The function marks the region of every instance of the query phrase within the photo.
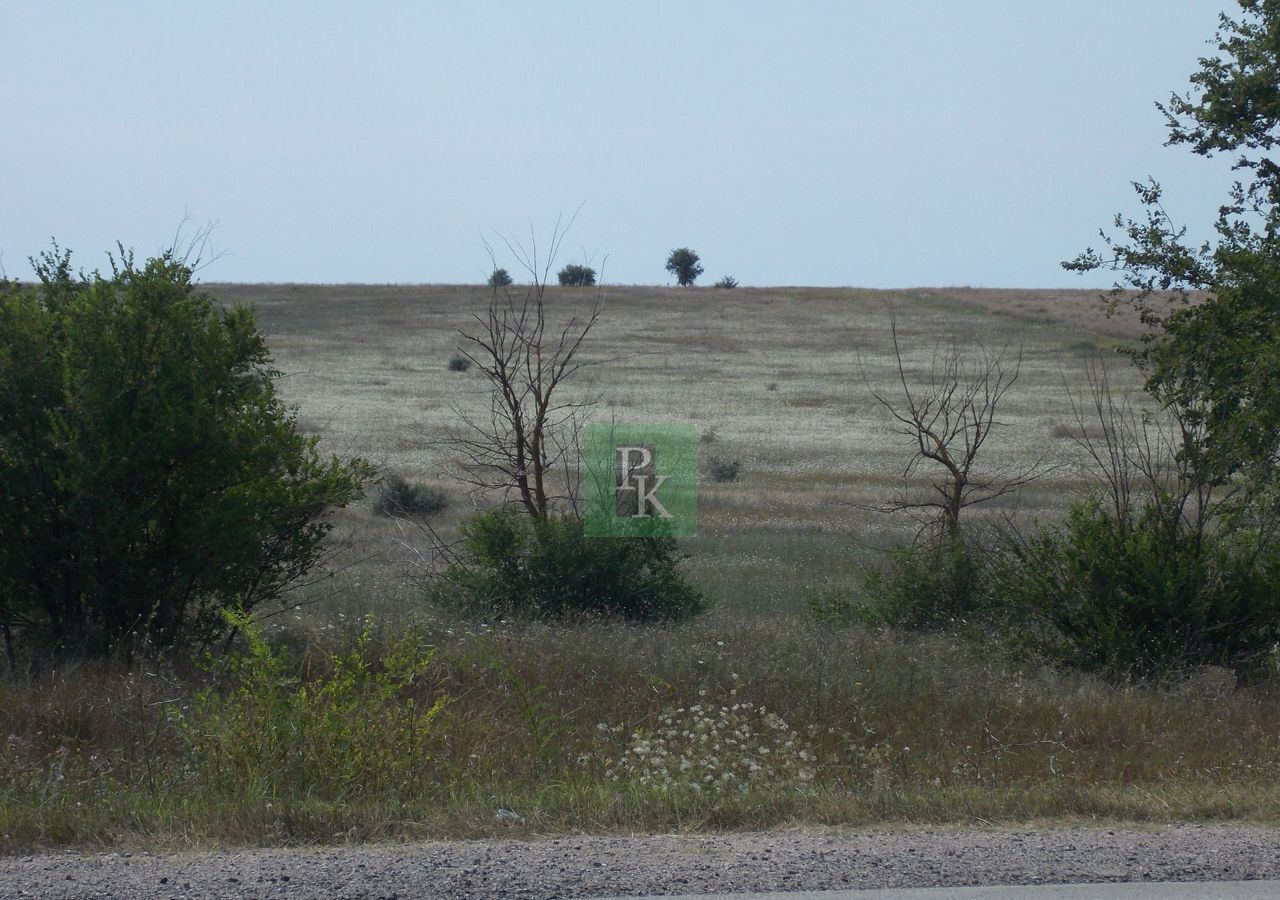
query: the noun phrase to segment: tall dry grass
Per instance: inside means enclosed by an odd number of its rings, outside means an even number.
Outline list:
[[[354,649],[350,639],[295,641],[274,682],[260,680],[246,696],[227,673],[171,664],[133,672],[86,666],[0,682],[0,847],[9,852],[35,846],[249,844],[539,832],[769,827],[792,824],[991,823],[1047,818],[1270,820],[1280,809],[1280,698],[1269,684],[1239,687],[1223,673],[1207,672],[1167,686],[1110,687],[1087,677],[1010,665],[995,646],[980,650],[966,639],[823,630],[797,617],[738,619],[715,615],[699,623],[667,628],[599,624],[478,627],[443,620],[421,623],[412,644],[422,665],[409,677],[385,660],[388,646],[404,651],[407,631],[400,625]],[[695,732],[733,706],[767,709],[815,760],[811,779],[743,779],[741,788],[706,793],[644,777],[633,750],[665,735],[675,756],[692,754],[702,772],[765,760],[756,737],[720,744],[717,759],[699,758]],[[438,713],[414,726],[390,713],[411,699],[421,711],[443,700]],[[512,809],[521,819],[496,818],[498,809]],[[312,706],[297,712],[299,690]],[[261,752],[232,753],[248,743]]]

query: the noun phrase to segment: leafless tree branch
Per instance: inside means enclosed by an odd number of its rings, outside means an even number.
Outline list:
[[[1022,469],[984,467],[979,461],[991,433],[1008,424],[997,417],[998,410],[1018,380],[1022,362],[1021,348],[1007,362],[1007,348],[995,352],[981,345],[966,353],[956,341],[934,351],[926,378],[918,381],[909,375],[894,313],[890,309],[893,349],[901,396],[890,397],[872,388],[864,373],[864,380],[876,401],[891,415],[895,430],[914,449],[902,473],[903,486],[896,497],[888,502],[861,507],[881,513],[911,513],[920,523],[917,539],[956,535],[963,510],[1004,497],[1048,473],[1044,454]],[[909,483],[917,478],[925,464],[938,473],[923,497],[909,493]]]
[[[583,356],[582,346],[603,311],[603,290],[598,288],[588,308],[553,322],[548,309],[546,288],[554,258],[572,221],[555,224],[545,259],[540,257],[532,227],[528,245],[503,236],[507,248],[531,276],[533,282],[522,290],[495,286],[486,310],[474,316],[473,327],[461,330],[461,354],[476,366],[488,381],[488,407],[483,414],[456,408],[461,425],[449,438],[462,463],[454,476],[475,490],[514,496],[529,515],[542,518],[557,504],[579,513],[580,434],[585,418],[599,397],[563,399],[563,385],[584,369],[606,361]]]

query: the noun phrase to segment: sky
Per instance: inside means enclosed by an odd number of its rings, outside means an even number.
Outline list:
[[[1153,103],[1185,89],[1229,0],[929,0],[546,2],[77,2],[0,0],[0,260],[9,277],[31,277],[27,259],[57,239],[86,268],[101,266],[117,240],[146,256],[170,244],[179,225],[212,227],[207,281],[462,283],[483,281],[495,262],[523,276],[503,237],[545,250],[556,222],[577,215],[554,263],[587,262],[614,284],[670,284],[662,265],[671,249],[686,245],[702,255],[706,282],[731,274],[744,285],[1106,287],[1112,276],[1068,274],[1058,264],[1093,243],[1117,212],[1140,212],[1129,182],[1154,177],[1166,186],[1169,213],[1203,237],[1230,181],[1229,164],[1163,146],[1167,127]]]

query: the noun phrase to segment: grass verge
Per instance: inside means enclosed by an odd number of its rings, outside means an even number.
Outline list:
[[[770,828],[790,825],[995,824],[1033,820],[1276,820],[1280,814],[1280,698],[1269,683],[1239,687],[1220,670],[1201,671],[1174,685],[1115,687],[1090,678],[1005,663],[998,648],[952,637],[927,638],[861,630],[825,631],[798,617],[739,620],[715,614],[697,623],[668,628],[597,624],[479,628],[441,620],[324,645],[313,639],[253,645],[233,667],[219,662],[211,672],[172,663],[131,672],[81,666],[0,683],[0,847],[5,853],[52,846],[194,847],[568,832]]]

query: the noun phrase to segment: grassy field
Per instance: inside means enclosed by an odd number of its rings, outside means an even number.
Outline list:
[[[967,634],[921,635],[819,627],[799,599],[805,587],[852,580],[874,552],[907,534],[908,524],[857,509],[889,495],[908,456],[871,394],[896,387],[888,323],[893,308],[912,373],[924,373],[935,347],[953,338],[1023,351],[1022,375],[1000,418],[1009,425],[990,444],[991,460],[1016,465],[1041,456],[1058,467],[999,512],[1051,519],[1089,485],[1064,431],[1089,363],[1135,335],[1132,321],[1105,319],[1089,292],[612,289],[589,353],[611,362],[574,387],[584,396],[598,392],[604,420],[692,423],[704,437],[699,453],[742,461],[741,481],[701,487],[698,537],[684,541],[690,572],[717,605],[698,621],[671,626],[472,624],[430,610],[406,572],[406,534],[364,502],[341,513],[339,530],[354,541],[352,568],[300,597],[315,602],[266,621],[274,650],[229,672],[224,659],[205,669],[177,655],[129,670],[93,663],[0,680],[0,851],[43,846],[202,846],[591,831],[1096,821],[1273,820],[1280,818],[1280,671],[1243,686],[1229,670],[1201,669],[1172,684],[1119,685],[1016,658]],[[446,367],[469,316],[487,301],[486,290],[466,287],[213,286],[223,299],[254,302],[300,419],[333,452],[362,455],[451,494],[438,526],[447,537],[473,506],[447,474],[452,459],[445,439],[459,409],[480,409],[485,397],[481,378]],[[588,292],[552,290],[550,302],[561,315],[590,301]]]
[[[714,599],[741,612],[791,610],[805,585],[854,578],[871,551],[900,539],[911,523],[858,509],[890,497],[911,452],[871,393],[897,397],[899,389],[889,329],[893,309],[909,366],[923,378],[936,348],[951,339],[1024,353],[1021,376],[999,418],[1007,424],[989,443],[989,461],[1015,468],[1042,456],[1057,470],[1004,503],[1004,511],[1051,518],[1084,487],[1074,446],[1062,428],[1072,420],[1066,389],[1083,390],[1085,368],[1101,355],[1120,368],[1125,362],[1111,351],[1137,333],[1131,317],[1107,318],[1095,292],[939,290],[898,291],[798,288],[716,290],[608,287],[605,312],[585,351],[594,359],[613,360],[570,387],[581,397],[599,395],[597,421],[691,423],[704,437],[699,456],[742,461],[742,474],[736,483],[699,486],[699,536],[686,542],[692,574]],[[362,454],[389,468],[449,491],[456,499],[441,526],[445,533],[472,504],[447,473],[454,460],[446,442],[458,410],[482,411],[486,395],[482,376],[446,369],[462,330],[489,300],[488,289],[460,286],[212,285],[215,296],[255,305],[284,378],[284,395],[301,408],[301,421],[336,452]],[[346,524],[374,559],[356,575],[375,608],[382,597],[401,596],[398,580],[382,581],[402,554],[393,525],[358,509],[346,514]],[[552,288],[548,306],[565,315],[584,308],[594,292]]]

